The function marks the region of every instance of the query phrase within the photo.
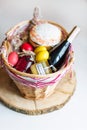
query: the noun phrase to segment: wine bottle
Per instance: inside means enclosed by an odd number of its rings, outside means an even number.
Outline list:
[[[50,58],[48,60],[49,64],[53,66],[58,70],[61,66],[65,58],[68,51],[70,45],[78,33],[79,33],[80,29],[79,27],[75,26],[70,33],[66,39],[67,40],[62,41],[64,42],[62,43],[58,46],[56,46],[50,50]]]

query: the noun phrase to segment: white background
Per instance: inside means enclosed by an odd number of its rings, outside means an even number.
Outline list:
[[[11,27],[20,22],[24,20],[31,19],[32,17],[33,8],[38,5],[41,9],[42,18],[54,21],[60,24],[65,27],[65,28],[68,32],[76,25],[77,25],[81,28],[81,32],[78,36],[74,41],[73,44],[75,52],[75,63],[74,67],[76,71],[77,77],[77,88],[73,96],[67,104],[61,109],[47,114],[36,116],[31,116],[18,113],[6,107],[1,103],[0,104],[0,130],[36,130],[59,130],[87,130],[87,0],[37,0],[0,0],[0,41],[1,43],[5,36],[4,33]]]

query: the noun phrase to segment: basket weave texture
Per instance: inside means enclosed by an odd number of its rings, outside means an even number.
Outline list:
[[[4,46],[6,50],[6,55],[2,54],[2,60],[5,68],[7,72],[10,77],[14,82],[22,95],[23,96],[26,98],[31,99],[29,98],[37,99],[44,98],[50,95],[54,92],[55,88],[59,86],[58,85],[59,82],[62,78],[72,67],[72,65],[74,61],[74,54],[72,49],[72,45],[70,48],[68,53],[68,57],[65,62],[65,63],[61,68],[61,69],[54,73],[45,75],[41,75],[31,74],[23,72],[18,71],[14,68],[9,65],[7,61],[6,56],[7,55],[12,51],[11,46],[6,38],[3,43],[3,47]],[[12,37],[15,33],[15,29],[16,31],[16,32],[20,32],[20,30],[24,31],[23,30],[25,26],[28,27],[29,25],[29,21],[25,21],[21,23],[12,28],[11,30],[7,32],[7,37]],[[62,35],[62,40],[63,40],[67,37],[67,33],[68,34],[64,28],[57,24],[52,22],[50,22],[50,23],[55,25],[61,28],[63,36]]]

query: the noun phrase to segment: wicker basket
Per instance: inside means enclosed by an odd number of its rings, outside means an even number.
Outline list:
[[[44,98],[50,95],[54,92],[55,87],[58,86],[58,83],[66,73],[70,70],[74,60],[73,51],[70,47],[70,49],[68,53],[69,56],[68,59],[65,60],[69,61],[64,63],[66,64],[62,66],[60,70],[54,73],[45,75],[39,75],[31,74],[23,72],[18,71],[14,68],[9,65],[6,59],[7,53],[8,55],[10,51],[11,53],[11,49],[12,49],[10,44],[6,38],[3,43],[3,47],[4,46],[6,50],[6,54],[2,54],[2,59],[4,66],[10,77],[14,82],[19,90],[20,90],[21,94],[26,98],[31,99],[29,98],[37,99]],[[29,26],[29,21],[25,21],[21,23],[12,28],[11,30],[7,32],[7,37],[11,37],[17,32],[20,32],[20,28],[23,31],[24,28]],[[64,28],[57,24],[52,22],[50,22],[50,23],[60,27],[62,31],[63,36],[62,39],[63,41],[66,38],[67,34],[66,30]],[[16,29],[16,32],[15,31]]]

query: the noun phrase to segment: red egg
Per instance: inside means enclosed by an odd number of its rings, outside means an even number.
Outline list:
[[[30,50],[28,51],[33,51],[33,49],[32,45],[27,42],[23,43],[21,46],[21,50],[28,50],[26,51]]]
[[[18,61],[18,56],[17,52],[14,51],[12,52],[8,55],[8,63],[13,66],[15,66]]]

